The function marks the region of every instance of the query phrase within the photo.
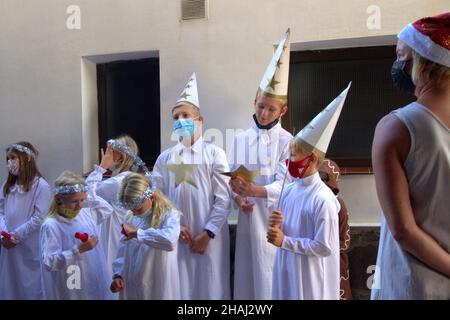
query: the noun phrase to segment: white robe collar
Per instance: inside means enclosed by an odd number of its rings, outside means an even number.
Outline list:
[[[174,148],[174,151],[179,154],[181,153],[181,151],[185,152],[189,152],[198,153],[202,152],[203,146],[203,139],[201,135],[194,143],[194,144],[189,147],[186,147],[183,143],[179,142],[178,143]]]
[[[316,173],[310,176],[304,178],[298,179],[295,180],[296,183],[302,186],[309,186],[318,183],[320,180],[321,182],[320,176],[318,172],[316,172]]]
[[[251,128],[256,134],[254,134],[250,135],[249,140],[249,145],[253,145],[261,135],[265,135],[266,137],[270,137],[271,133],[272,135],[274,131],[279,130],[280,130],[281,126],[281,124],[279,121],[275,126],[268,130],[269,129],[260,129],[254,122]],[[261,142],[264,144],[264,141]],[[270,142],[270,139],[269,141],[266,142]]]

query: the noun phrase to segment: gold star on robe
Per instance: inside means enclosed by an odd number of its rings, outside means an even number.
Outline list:
[[[176,189],[180,183],[185,182],[191,185],[196,188],[198,188],[197,187],[192,177],[192,172],[197,168],[198,164],[183,164],[180,158],[177,153],[175,156],[175,163],[173,164],[165,164],[164,166],[167,170],[172,171],[175,175],[175,187]]]
[[[250,183],[255,183],[255,177],[259,175],[260,175],[260,170],[256,170],[252,171],[248,170],[245,166],[241,165],[234,171],[230,172],[224,172],[220,174],[222,174],[230,177],[233,179],[237,177],[240,177],[246,181]]]

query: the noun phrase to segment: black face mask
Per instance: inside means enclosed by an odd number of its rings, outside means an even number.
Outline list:
[[[255,114],[253,114],[253,118],[255,123],[259,129],[264,129],[268,130],[272,128],[279,122],[279,118],[278,118],[274,121],[273,122],[268,124],[264,126],[260,124],[259,123],[257,119]]]
[[[406,60],[402,61],[395,60],[393,64],[391,70],[391,75],[394,86],[398,88],[400,90],[409,93],[414,94],[415,88],[416,88],[412,80],[411,76],[406,73],[405,69],[407,62]]]

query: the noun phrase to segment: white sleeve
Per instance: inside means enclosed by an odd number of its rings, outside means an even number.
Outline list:
[[[125,254],[127,243],[125,240],[125,237],[122,236],[119,243],[117,254],[112,266],[113,270],[113,275],[118,275],[123,276],[123,270],[124,264]]]
[[[285,176],[286,176],[285,186],[291,182],[291,177],[286,171],[288,170],[284,161],[290,157],[289,143],[287,143],[281,153],[276,170],[275,175],[275,180],[271,183],[265,186],[264,186],[267,192],[267,203],[269,212],[275,209],[280,209],[276,208],[280,195],[282,189],[283,183]]]
[[[228,182],[229,178],[220,173],[229,171],[229,168],[224,151],[220,149],[216,149],[213,165],[213,171],[211,179],[212,190],[211,191],[214,196],[214,200],[213,207],[206,224],[204,228],[209,230],[215,234],[217,234],[225,223],[230,213],[230,193]]]
[[[96,194],[110,203],[115,203],[117,199],[117,195],[120,186],[120,182],[117,178],[117,176],[113,177],[103,180],[103,174],[107,171],[99,166],[95,165],[94,169],[89,175],[86,179],[86,183],[90,188],[94,188]]]
[[[169,251],[173,251],[176,247],[179,236],[180,230],[180,213],[174,209],[172,212],[168,212],[160,228],[156,229],[155,228],[141,229],[137,229],[137,241],[158,249]]]
[[[21,241],[27,239],[31,233],[39,230],[44,220],[47,215],[51,199],[51,193],[49,185],[41,178],[36,186],[36,192],[34,200],[32,207],[33,212],[31,215],[30,219],[18,227],[13,231],[14,236],[18,238],[20,242]],[[29,190],[30,193],[34,192],[33,190]]]
[[[4,231],[8,232],[5,221],[4,208],[4,204],[5,200],[3,194],[3,190],[4,184],[3,184],[0,190],[0,231]]]
[[[166,171],[164,167],[165,162],[163,158],[163,154],[161,154],[157,159],[154,165],[152,173],[154,180],[156,184],[156,188],[160,190],[166,195],[168,194],[168,190],[166,190],[167,184],[168,186],[168,176],[166,176]]]
[[[66,250],[62,250],[61,245],[61,240],[59,236],[51,226],[44,224],[41,229],[40,238],[40,250],[42,262],[46,269],[49,271],[63,270],[76,261],[81,259],[81,255],[78,249],[78,247],[76,244],[73,248]]]
[[[101,197],[96,194],[96,189],[91,187],[88,190],[88,195],[86,203],[85,208],[90,214],[91,217],[94,221],[96,225],[100,225],[109,218],[114,210],[110,204]]]
[[[236,135],[233,140],[232,144],[230,148],[230,152],[227,155],[227,159],[229,166],[229,170],[230,172],[236,170],[238,166],[237,159],[239,156],[236,154],[237,150],[241,150],[240,149],[236,149],[237,141]],[[231,190],[231,187],[229,187],[229,192],[232,202],[234,202],[236,197],[238,194]],[[243,146],[244,148],[244,154],[245,152],[245,146]],[[233,203],[230,204],[233,205]]]
[[[336,247],[333,243],[338,237],[338,211],[336,211],[336,207],[329,201],[323,201],[317,208],[318,212],[314,226],[315,232],[313,239],[307,238],[297,238],[286,236],[285,237],[281,246],[282,249],[296,253],[310,256],[323,257],[329,256]]]

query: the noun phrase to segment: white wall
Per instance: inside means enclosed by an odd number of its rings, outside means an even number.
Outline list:
[[[448,10],[445,1],[435,0],[378,0],[345,0],[337,2],[332,0],[210,0],[209,20],[180,21],[180,0],[0,0],[0,148],[19,140],[29,140],[40,150],[39,166],[50,182],[65,168],[80,172],[90,167],[97,157],[98,143],[96,133],[95,90],[89,88],[93,83],[94,65],[82,60],[82,56],[148,51],[160,52],[162,148],[170,146],[169,134],[171,126],[169,110],[192,71],[196,71],[199,84],[201,108],[206,120],[206,128],[245,128],[251,124],[251,103],[264,70],[271,57],[272,48],[286,28],[290,27],[293,46],[330,40],[338,46],[349,39],[358,39],[376,36],[393,36],[407,23],[425,15],[431,15]],[[373,179],[369,176],[344,178],[342,189],[351,212],[364,215],[361,220],[377,220],[376,195],[369,191],[360,198],[351,195],[365,189],[373,191]],[[66,10],[69,5],[78,5],[81,9],[81,30],[66,29]],[[378,5],[381,10],[381,30],[369,30],[366,25],[368,5]],[[0,161],[0,179],[6,176],[5,162]]]

